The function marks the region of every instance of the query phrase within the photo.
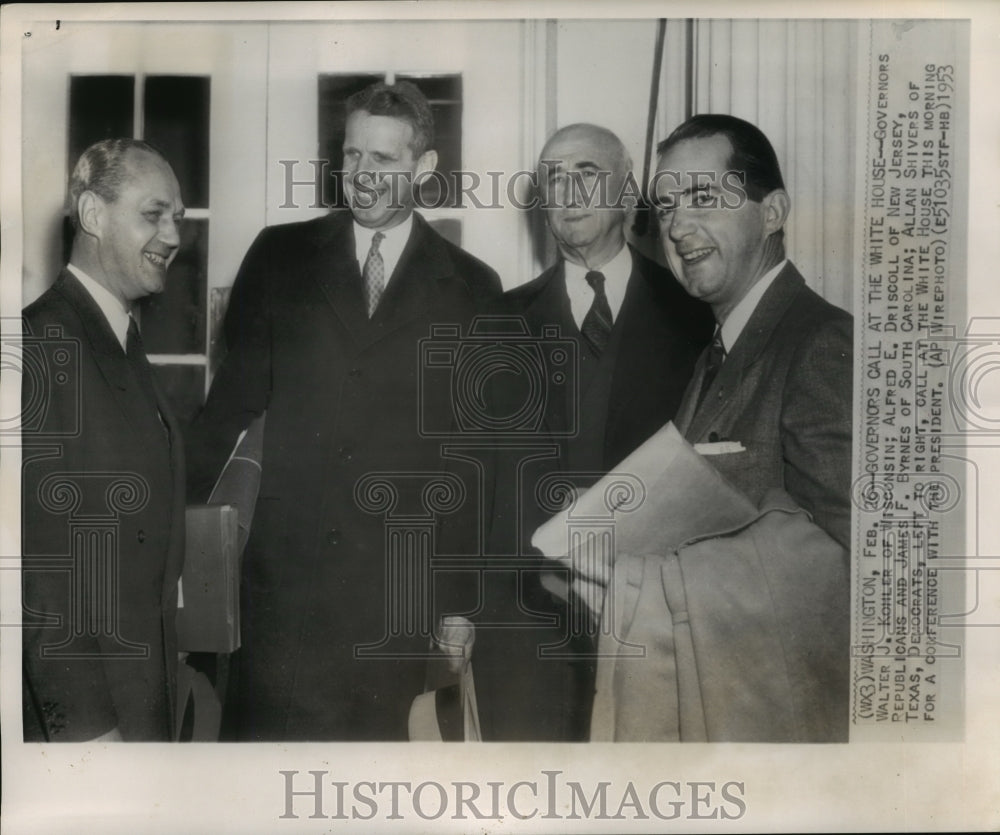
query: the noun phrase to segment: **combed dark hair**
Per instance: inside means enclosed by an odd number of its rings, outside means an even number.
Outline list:
[[[748,198],[758,203],[773,190],[785,188],[779,164],[774,150],[770,142],[760,129],[745,120],[726,114],[699,114],[690,118],[677,127],[657,148],[657,156],[661,157],[668,151],[683,140],[723,135],[729,140],[733,152],[727,166],[732,170],[743,172],[746,178],[745,187]]]
[[[392,85],[380,81],[352,95],[346,102],[346,117],[357,111],[362,110],[373,115],[388,116],[404,120],[411,125],[414,134],[409,146],[417,158],[434,145],[434,121],[430,106],[422,92],[412,82],[400,81]]]
[[[150,153],[166,161],[161,152],[150,144],[140,140],[129,138],[113,138],[100,141],[90,146],[82,153],[73,170],[69,184],[69,209],[70,219],[74,229],[79,227],[78,203],[80,196],[86,191],[94,192],[107,202],[114,202],[118,199],[122,185],[126,182],[129,173],[124,160],[129,150],[138,150]]]

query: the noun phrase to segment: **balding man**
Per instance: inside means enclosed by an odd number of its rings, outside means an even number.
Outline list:
[[[632,163],[622,141],[608,129],[588,124],[575,124],[560,129],[548,141],[540,154],[539,175],[546,220],[559,248],[560,260],[533,281],[510,292],[505,300],[510,311],[524,316],[533,330],[543,324],[558,324],[562,334],[578,341],[580,370],[576,439],[567,446],[565,463],[573,470],[608,471],[674,415],[693,368],[694,359],[710,337],[712,319],[707,306],[690,298],[669,271],[646,258],[626,243],[625,230],[631,215],[628,200]]]
[[[558,262],[531,281],[506,294],[500,312],[521,317],[547,359],[568,340],[575,344],[578,363],[573,383],[545,391],[545,416],[530,442],[538,446],[537,453],[526,454],[524,448],[497,452],[487,543],[500,567],[505,557],[531,557],[530,535],[552,512],[540,506],[536,490],[545,477],[564,472],[576,487],[587,487],[611,469],[674,416],[698,356],[711,337],[712,318],[709,306],[688,296],[669,271],[641,255],[625,242],[631,162],[622,141],[608,129],[590,124],[574,124],[556,131],[541,151],[538,173],[543,208],[560,254]],[[543,588],[539,568],[487,572],[484,616],[476,634],[476,673],[484,738],[512,740],[585,740],[593,686],[592,627],[570,628],[566,604]],[[515,414],[529,396],[527,375],[498,375],[490,395],[498,416]],[[556,627],[511,629],[509,622],[535,618],[530,612],[557,616]],[[540,657],[539,647],[562,643],[564,658]],[[485,626],[486,621],[509,623],[494,630]]]
[[[23,394],[23,701],[25,741],[166,740],[173,738],[177,656],[175,624],[184,542],[184,479],[182,446],[178,426],[150,371],[132,311],[135,301],[164,290],[168,267],[180,247],[179,226],[184,213],[178,182],[168,162],[150,145],[133,139],[108,139],[91,146],[82,155],[70,179],[70,216],[75,231],[70,261],[51,287],[25,310],[25,367],[37,371],[24,377]]]

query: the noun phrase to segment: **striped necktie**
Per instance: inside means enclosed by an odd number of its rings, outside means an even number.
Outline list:
[[[590,271],[586,274],[585,279],[594,291],[594,298],[581,326],[581,331],[595,355],[600,357],[606,348],[610,339],[613,322],[612,314],[605,290],[605,276],[599,271]]]

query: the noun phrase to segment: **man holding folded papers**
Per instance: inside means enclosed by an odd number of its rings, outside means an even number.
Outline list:
[[[546,222],[558,247],[560,259],[539,276],[507,293],[494,311],[521,320],[547,364],[539,389],[545,412],[534,431],[520,435],[517,446],[495,441],[486,536],[489,570],[483,572],[484,599],[476,614],[476,674],[484,739],[502,741],[579,741],[587,738],[595,666],[593,629],[579,611],[560,599],[566,572],[551,573],[527,543],[532,533],[553,511],[541,497],[554,478],[577,487],[589,486],[675,415],[697,357],[710,338],[712,324],[708,306],[688,296],[670,272],[633,249],[625,240],[632,209],[627,195],[632,163],[620,138],[602,126],[580,123],[562,127],[549,138],[539,156],[538,179]],[[530,374],[494,374],[487,399],[497,416],[513,416],[532,397]],[[556,356],[575,357],[564,366],[555,363]]]
[[[757,127],[731,116],[706,114],[690,118],[659,145],[655,200],[662,245],[672,269],[689,294],[710,303],[717,325],[712,345],[701,356],[674,423],[690,443],[738,442],[746,451],[711,458],[719,470],[756,504],[770,487],[782,487],[836,541],[849,548],[853,354],[852,317],[812,291],[784,253],[783,228],[791,206],[773,148]]]
[[[675,420],[614,470],[639,476],[646,487],[646,505],[630,513],[616,512],[613,555],[590,546],[570,555],[576,592],[602,622],[591,740],[845,742],[848,735],[849,552],[852,397],[852,317],[815,294],[784,255],[783,228],[790,207],[775,154],[766,137],[753,125],[730,116],[699,115],[682,124],[658,147],[658,170],[651,187],[664,250],[673,272],[690,295],[710,303],[716,322],[713,343],[701,354]],[[535,543],[553,557],[561,552],[541,544],[542,528]]]

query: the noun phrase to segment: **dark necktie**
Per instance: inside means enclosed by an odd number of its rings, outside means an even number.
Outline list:
[[[717,328],[712,343],[708,348],[701,387],[697,403],[699,408],[707,392],[718,373],[726,357],[726,352],[721,337],[721,330]]]
[[[152,380],[152,370],[145,353],[140,333],[135,319],[129,316],[129,322],[126,345],[126,356],[150,407],[156,415],[158,421],[164,429]]]
[[[605,276],[599,271],[590,271],[586,274],[585,279],[594,291],[594,298],[581,326],[581,331],[596,356],[600,357],[606,348],[610,339],[613,322],[612,314],[605,290]]]
[[[371,246],[363,268],[363,275],[366,305],[369,319],[373,314],[384,290],[385,282],[385,271],[383,258],[379,251],[379,246],[385,235],[381,232],[376,232],[373,236]]]

